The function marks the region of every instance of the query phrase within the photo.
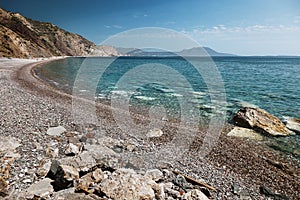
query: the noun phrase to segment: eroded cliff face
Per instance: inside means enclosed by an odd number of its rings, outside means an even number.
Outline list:
[[[112,47],[98,47],[93,43],[79,35],[68,32],[50,23],[37,21],[29,19],[17,13],[8,12],[0,8],[0,57],[10,57],[25,58],[40,57],[63,56],[87,56],[91,55],[96,56],[119,56],[118,52]]]

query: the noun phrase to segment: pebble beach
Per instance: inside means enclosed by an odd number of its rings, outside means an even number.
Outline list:
[[[265,146],[258,141],[254,140],[225,136],[234,127],[229,124],[225,125],[216,146],[212,150],[205,158],[200,159],[197,153],[197,142],[191,150],[186,152],[180,157],[166,153],[167,159],[156,158],[155,154],[161,146],[157,140],[142,141],[121,130],[114,121],[110,113],[110,107],[106,105],[97,105],[98,115],[102,120],[101,128],[94,124],[76,124],[72,116],[72,96],[54,88],[35,77],[32,73],[33,68],[57,58],[49,59],[0,59],[0,94],[1,124],[0,132],[1,178],[2,182],[0,192],[2,197],[8,199],[16,199],[16,194],[27,195],[30,186],[44,179],[47,173],[42,171],[44,163],[50,163],[54,160],[63,160],[70,157],[66,151],[73,143],[80,144],[79,152],[73,152],[75,157],[80,154],[91,145],[102,145],[116,153],[121,155],[121,159],[114,170],[123,169],[132,169],[137,174],[145,175],[148,170],[158,169],[165,174],[159,181],[153,179],[156,184],[161,184],[163,188],[168,183],[175,185],[172,190],[179,192],[175,196],[165,191],[165,199],[184,199],[184,194],[188,193],[193,190],[201,190],[209,199],[298,199],[300,195],[300,161]],[[176,181],[177,174],[173,171],[179,171],[187,176],[205,183],[216,190],[192,184],[185,188]],[[83,196],[79,199],[114,199],[105,188],[103,182],[101,186],[106,195],[97,193],[79,192]],[[58,135],[46,134],[51,127],[63,127],[65,131]],[[50,191],[45,199],[64,199],[59,197],[61,191]],[[199,138],[206,134],[199,129]],[[156,199],[163,198],[158,196],[156,191]],[[146,159],[147,155],[152,155]],[[19,195],[20,199],[24,198]]]

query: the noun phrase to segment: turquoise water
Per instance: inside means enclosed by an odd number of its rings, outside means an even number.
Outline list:
[[[210,72],[212,65],[215,65],[222,79],[222,84],[215,84],[221,87],[224,83],[224,91],[220,89],[213,92],[226,96],[227,103],[220,107],[211,99],[211,91],[207,89],[209,84],[213,84],[219,79],[213,73],[206,79],[187,61],[179,57],[167,58],[144,58],[123,57],[119,58],[68,58],[51,62],[35,70],[37,75],[59,89],[69,93],[76,91],[81,95],[92,94],[92,98],[104,103],[111,102],[115,98],[128,99],[130,105],[140,110],[154,106],[163,106],[167,114],[175,119],[181,116],[182,108],[187,108],[187,104],[191,105],[191,116],[197,116],[203,119],[202,123],[207,123],[212,116],[220,111],[225,111],[228,122],[240,107],[249,106],[257,106],[280,118],[284,116],[295,117],[300,117],[300,57],[213,57],[214,64],[205,59],[197,58],[189,58],[198,65],[203,66],[202,70]],[[294,155],[299,158],[300,140],[299,135],[290,137],[268,139],[267,144],[273,148]],[[164,70],[162,66],[166,66],[182,76],[177,76]],[[140,65],[147,70],[138,70]],[[183,78],[190,84],[184,84]],[[157,82],[156,76],[162,77]],[[184,103],[179,99],[186,98]]]
[[[155,105],[159,104],[168,107],[179,107],[177,99],[182,95],[176,91],[176,88],[184,89],[189,92],[189,102],[194,104],[203,109],[202,114],[206,115],[213,106],[205,81],[193,66],[182,58],[126,58],[118,58],[109,66],[106,64],[114,60],[111,58],[69,58],[52,62],[36,70],[36,73],[43,79],[51,83],[57,87],[70,93],[79,68],[88,63],[89,69],[84,76],[84,80],[87,86],[83,88],[78,89],[84,93],[89,89],[89,85],[96,81],[98,83],[95,98],[102,99],[108,99],[113,95],[123,95],[131,99],[133,104],[144,104]],[[223,80],[226,93],[227,103],[226,110],[229,116],[239,108],[248,105],[257,106],[266,110],[272,114],[280,118],[284,116],[296,117],[300,117],[300,58],[270,57],[217,57],[212,59],[217,67]],[[182,81],[171,83],[174,87],[170,88],[162,83],[153,82],[152,84],[148,84],[142,85],[135,80],[129,80],[126,82],[131,82],[128,91],[124,90],[119,90],[116,86],[121,77],[126,73],[138,66],[145,65],[150,68],[158,63],[170,67],[178,71],[192,86],[184,88],[180,85]],[[101,77],[97,72],[101,69],[106,68]],[[197,60],[205,64],[206,60]],[[138,76],[147,76],[148,74],[141,74]],[[169,74],[165,74],[166,81]],[[134,88],[135,84],[139,86]]]

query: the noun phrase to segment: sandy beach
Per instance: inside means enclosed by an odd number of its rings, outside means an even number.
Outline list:
[[[52,136],[45,134],[50,127],[63,126],[67,131],[80,135],[86,135],[97,140],[99,131],[106,136],[126,142],[133,141],[140,150],[134,154],[125,154],[126,159],[141,171],[145,168],[159,168],[162,160],[151,159],[140,163],[140,159],[149,152],[153,154],[160,148],[159,141],[142,141],[134,138],[119,128],[113,120],[109,106],[97,106],[98,115],[102,120],[102,127],[91,124],[75,124],[72,115],[72,97],[37,79],[32,73],[32,68],[54,59],[0,59],[1,122],[0,137],[4,136],[17,138],[20,144],[15,150],[20,156],[10,165],[8,183],[10,193],[26,190],[32,184],[42,178],[36,175],[43,160],[66,157],[64,150],[69,142],[67,134],[60,136]],[[291,199],[297,199],[300,195],[299,191],[300,185],[299,179],[300,175],[300,162],[292,157],[288,157],[282,153],[267,148],[257,141],[225,136],[233,126],[228,124],[224,128],[216,146],[204,159],[199,159],[195,151],[201,142],[195,143],[190,152],[186,152],[181,158],[172,159],[172,155],[168,154],[166,160],[170,166],[170,170],[175,169],[197,179],[202,180],[216,189],[216,191],[209,191],[213,199],[267,199],[268,197],[260,192],[260,187],[266,187],[275,193],[284,195]],[[57,156],[50,152],[55,149],[59,149]],[[199,131],[199,139],[205,133]],[[5,164],[2,160],[2,170]]]

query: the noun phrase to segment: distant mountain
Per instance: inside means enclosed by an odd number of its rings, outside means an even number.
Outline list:
[[[173,52],[161,51],[156,51],[152,49],[151,50],[147,49],[146,50],[142,49],[132,48],[122,48],[116,47],[117,51],[121,53],[128,56],[144,56],[149,57],[153,56],[156,57],[163,56],[161,57],[178,56],[208,56],[206,55],[213,56],[236,56],[232,54],[222,53],[218,52],[208,47],[202,47],[204,48],[199,47],[195,47],[190,49],[185,49],[179,52]]]
[[[204,48],[199,47],[195,47],[190,49],[185,49],[177,53],[180,54],[182,56],[206,56],[207,54],[211,56],[234,56],[236,55],[225,53],[221,53],[214,50],[208,47],[202,47]],[[205,50],[206,52],[202,51]]]
[[[23,58],[40,57],[63,56],[88,56],[92,54],[94,56],[116,56],[120,55],[113,47],[103,46],[97,46],[93,43],[79,35],[68,32],[50,23],[36,21],[25,17],[18,13],[12,13],[0,8],[0,57],[14,57]]]

